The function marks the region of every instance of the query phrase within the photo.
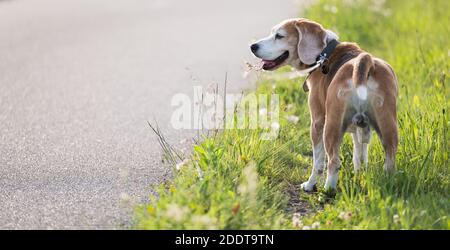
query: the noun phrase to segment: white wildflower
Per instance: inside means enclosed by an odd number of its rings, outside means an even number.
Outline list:
[[[217,222],[215,219],[207,215],[194,215],[191,220],[196,226],[196,228],[202,229],[213,230],[218,229],[217,225],[216,227]]]
[[[298,123],[299,119],[299,117],[294,115],[290,115],[286,117],[288,121],[293,123],[296,124]]]
[[[307,226],[303,226],[302,230],[311,230],[311,227]]]
[[[312,229],[318,229],[320,226],[320,222],[314,222],[311,226]]]
[[[300,219],[301,217],[300,213],[294,213],[292,219],[292,223],[294,227],[299,228],[302,226],[302,223]]]
[[[252,201],[256,200],[256,196],[258,183],[258,174],[257,172],[255,163],[250,163],[243,169],[242,174],[243,179],[241,183],[238,188],[239,192],[243,195],[247,196]]]
[[[181,168],[190,163],[190,160],[188,159],[184,159],[183,161],[177,164],[176,165],[175,167],[177,168],[175,169],[179,171]]]
[[[271,124],[271,128],[274,130],[279,130],[280,128],[280,124],[278,122],[274,122]]]
[[[335,13],[339,12],[338,11],[337,7],[335,6],[331,6],[330,11],[330,12]]]
[[[395,214],[393,217],[393,219],[394,223],[399,224],[400,222],[400,218],[398,214]]]
[[[188,208],[186,207],[181,207],[174,203],[172,203],[168,205],[166,210],[165,215],[170,218],[177,222],[178,222],[182,221],[185,216],[188,212]]]
[[[339,218],[343,220],[346,220],[347,221],[351,219],[353,215],[352,212],[342,212],[339,214]]]
[[[293,109],[294,107],[294,105],[292,104],[288,104],[286,107],[286,111],[289,111]],[[449,51],[449,57],[450,55],[450,49]]]
[[[325,5],[324,6],[324,10],[328,12],[334,13],[334,14],[338,12],[338,10],[336,6],[331,6],[327,4]]]

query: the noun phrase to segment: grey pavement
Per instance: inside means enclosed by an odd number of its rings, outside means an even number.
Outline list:
[[[244,62],[252,59],[247,46],[252,39],[266,35],[272,25],[283,19],[294,16],[298,12],[292,1],[244,0],[240,1],[188,0],[9,0],[0,2],[0,229],[105,229],[130,228],[134,204],[146,201],[154,186],[169,176],[170,169],[161,162],[161,151],[146,122],[155,119],[171,142],[178,147],[183,147],[179,142],[194,135],[193,131],[173,130],[168,122],[172,111],[170,100],[175,93],[192,94],[193,86],[223,81],[224,73],[228,72],[228,86],[230,91],[237,91],[254,86],[242,76]]]

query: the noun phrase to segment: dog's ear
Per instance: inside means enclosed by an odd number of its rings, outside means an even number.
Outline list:
[[[298,32],[299,38],[297,49],[298,55],[300,60],[306,65],[310,65],[315,63],[317,57],[325,47],[326,45],[327,32],[323,29],[321,25],[311,21],[301,20],[297,21],[295,25]]]

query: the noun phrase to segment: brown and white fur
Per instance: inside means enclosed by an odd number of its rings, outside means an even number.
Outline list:
[[[396,111],[396,101],[398,89],[396,76],[390,65],[381,59],[374,57],[360,49],[355,43],[342,42],[335,49],[331,55],[327,64],[330,71],[326,74],[322,73],[320,68],[312,72],[307,82],[310,91],[308,99],[311,117],[311,136],[313,147],[313,168],[311,176],[300,186],[306,191],[312,191],[325,166],[325,152],[328,158],[325,190],[336,189],[340,169],[339,150],[342,139],[345,132],[351,132],[354,146],[353,155],[354,170],[359,171],[362,161],[366,166],[368,162],[368,146],[371,136],[370,128],[373,128],[379,136],[385,151],[385,170],[392,171],[394,167],[398,141]],[[274,70],[285,65],[290,65],[298,70],[305,70],[316,62],[316,58],[326,46],[327,42],[333,39],[337,39],[337,35],[330,31],[323,28],[320,24],[306,19],[288,19],[275,26],[269,36],[258,41],[251,46],[252,52],[263,61],[263,70]]]

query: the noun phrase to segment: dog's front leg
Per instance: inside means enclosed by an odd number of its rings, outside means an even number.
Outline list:
[[[325,163],[325,150],[323,140],[323,134],[324,118],[320,118],[312,121],[311,130],[311,136],[313,147],[313,167],[309,180],[301,184],[301,188],[306,191],[309,192],[313,190],[317,182],[317,179],[321,177],[322,175]]]

